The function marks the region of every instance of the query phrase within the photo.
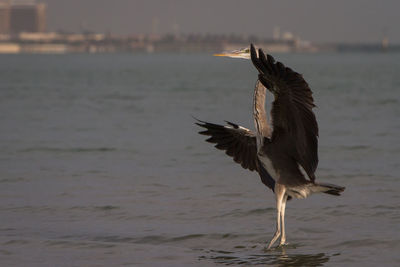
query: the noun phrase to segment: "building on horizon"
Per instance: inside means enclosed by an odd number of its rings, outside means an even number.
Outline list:
[[[0,0],[0,34],[18,34],[24,32],[46,32],[46,4],[42,3],[38,3],[34,0],[13,0],[15,1],[7,0]]]

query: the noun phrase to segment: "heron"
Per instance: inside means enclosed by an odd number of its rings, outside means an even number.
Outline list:
[[[318,126],[313,109],[315,105],[311,90],[303,76],[280,62],[276,62],[270,54],[265,55],[262,49],[257,50],[252,43],[249,48],[242,49],[227,53],[217,54],[215,56],[227,56],[233,58],[241,58],[250,59],[258,72],[258,78],[255,85],[253,100],[253,115],[255,127],[255,132],[232,122],[226,121],[226,126],[197,120],[196,124],[206,129],[198,132],[209,137],[206,141],[215,144],[216,148],[224,151],[245,169],[258,172],[263,184],[272,190],[275,195],[276,203],[276,231],[266,247],[270,249],[280,236],[279,246],[286,245],[285,218],[286,202],[292,198],[303,199],[314,193],[323,193],[338,196],[344,191],[345,187],[327,183],[317,183],[315,174],[318,163]],[[270,118],[266,115],[265,105],[267,90],[272,93],[274,99],[271,105]]]

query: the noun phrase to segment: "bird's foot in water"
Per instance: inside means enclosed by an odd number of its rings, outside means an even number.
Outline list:
[[[269,251],[271,251],[276,249],[280,246],[274,246],[273,248],[272,244],[268,243],[264,245],[264,250]]]
[[[272,245],[267,243],[264,247],[265,250],[273,250],[281,248],[283,248],[290,245],[288,242],[281,242],[278,246],[272,247]]]

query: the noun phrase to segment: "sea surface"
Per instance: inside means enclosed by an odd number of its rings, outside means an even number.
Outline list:
[[[400,266],[400,54],[333,53],[329,54],[275,54],[276,58],[304,75],[314,93],[317,118],[320,130],[317,180],[345,186],[345,192],[339,197],[322,194],[288,202],[286,212],[287,246],[268,251],[263,248],[275,231],[275,202],[273,193],[262,184],[257,174],[243,169],[222,152],[205,142],[193,117],[217,123],[229,120],[253,129],[252,98],[257,72],[248,60],[219,58],[206,54],[0,55],[0,266],[221,266],[225,265],[318,266]]]

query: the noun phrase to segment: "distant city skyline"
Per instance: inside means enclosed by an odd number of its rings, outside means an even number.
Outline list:
[[[24,32],[46,32],[46,4],[42,3],[36,3],[32,0],[26,0],[10,1],[0,0],[0,34],[18,34]]]
[[[97,32],[108,32],[120,34],[159,33],[157,34],[175,33],[248,34],[252,34],[263,37],[272,37],[274,28],[279,27],[282,32],[288,31],[306,40],[321,43],[341,42],[350,43],[364,42],[369,43],[378,43],[387,35],[390,43],[400,43],[400,17],[397,12],[400,8],[400,0],[354,0],[350,1],[342,0],[329,1],[307,0],[297,1],[239,0],[220,0],[216,1],[206,0],[199,1],[187,0],[83,0],[40,0],[48,5],[48,31],[55,31],[60,30],[78,32],[85,30]]]

